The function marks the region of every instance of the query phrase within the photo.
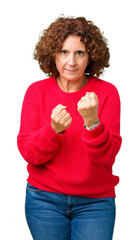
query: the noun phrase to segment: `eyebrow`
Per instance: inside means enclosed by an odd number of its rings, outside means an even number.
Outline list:
[[[85,49],[78,49],[74,51],[76,52],[80,51],[85,52]],[[61,51],[65,51],[69,52],[71,50],[65,49],[67,48],[62,48]]]

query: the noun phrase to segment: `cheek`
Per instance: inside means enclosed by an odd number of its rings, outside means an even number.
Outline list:
[[[60,68],[61,64],[61,63],[58,58],[57,58],[55,62],[57,70],[58,68],[58,71],[61,67]]]
[[[55,63],[58,70],[62,69],[64,65],[64,63],[63,59],[59,58],[61,57],[56,57]]]
[[[83,62],[82,63],[80,67],[82,70],[85,70],[88,64],[88,60],[86,60]]]

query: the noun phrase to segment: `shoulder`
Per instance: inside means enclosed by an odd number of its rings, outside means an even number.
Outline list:
[[[97,87],[103,87],[111,91],[112,90],[113,91],[117,91],[117,89],[115,85],[105,80],[103,80],[99,78],[94,77],[94,81],[97,83],[95,84],[99,86]]]
[[[48,95],[51,91],[52,86],[54,83],[54,77],[49,77],[51,78],[48,78],[34,82],[30,84],[26,91],[25,96],[25,97],[28,96],[35,98],[39,97],[40,95],[41,97],[47,93]]]
[[[24,98],[24,102],[25,100],[28,101],[33,100],[37,102],[42,98],[43,98],[43,97],[47,92],[47,96],[51,91],[51,86],[52,86],[54,81],[54,77],[49,77],[51,78],[48,78],[34,82],[30,84],[25,93]]]
[[[31,83],[27,89],[27,91],[28,91],[32,92],[37,91],[37,92],[43,90],[47,87],[51,86],[53,83],[54,78],[52,77],[48,78],[42,80],[39,80],[35,82],[32,83],[32,85]]]
[[[113,84],[105,80],[99,79],[101,78],[94,77],[90,80],[94,80],[92,81],[92,85],[94,84],[96,91],[101,93],[105,95],[114,94],[119,95],[119,93],[117,87]]]

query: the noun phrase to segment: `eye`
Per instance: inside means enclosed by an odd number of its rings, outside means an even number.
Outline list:
[[[67,54],[67,51],[65,50],[61,50],[61,52],[63,55]]]
[[[83,51],[79,50],[78,52],[77,50],[77,55],[81,56],[85,53]]]

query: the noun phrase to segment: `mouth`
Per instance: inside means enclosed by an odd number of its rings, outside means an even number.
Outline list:
[[[74,73],[78,71],[77,69],[65,69],[66,71],[70,73]]]

